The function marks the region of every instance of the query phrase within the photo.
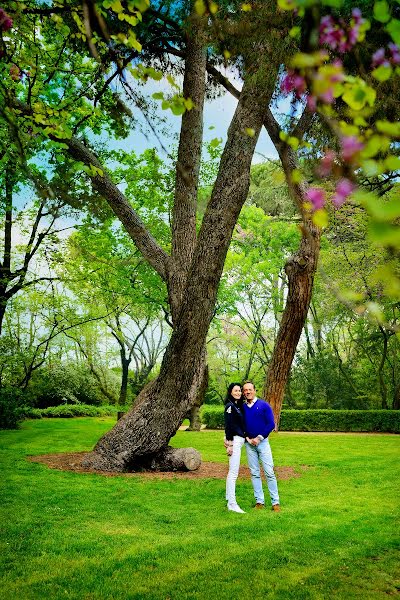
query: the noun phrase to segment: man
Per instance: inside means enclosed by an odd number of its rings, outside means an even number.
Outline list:
[[[243,388],[243,394],[246,401],[243,406],[246,434],[247,435],[245,444],[249,468],[251,472],[252,483],[256,502],[255,508],[263,509],[265,505],[260,469],[260,460],[262,465],[267,479],[267,483],[272,505],[273,512],[280,512],[279,498],[277,482],[273,467],[273,459],[268,437],[270,433],[275,427],[273,412],[270,405],[263,400],[256,397],[256,391],[253,382],[246,382]]]

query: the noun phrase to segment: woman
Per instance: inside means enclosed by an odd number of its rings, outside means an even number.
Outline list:
[[[239,513],[244,513],[237,503],[235,490],[240,466],[241,450],[245,440],[244,424],[242,412],[243,403],[241,386],[237,383],[231,383],[228,388],[225,403],[224,419],[225,421],[225,444],[227,448],[227,453],[229,457],[229,470],[226,482],[226,492],[227,506],[228,510]]]

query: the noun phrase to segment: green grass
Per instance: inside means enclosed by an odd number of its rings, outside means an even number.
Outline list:
[[[385,599],[399,593],[398,530],[398,477],[399,437],[394,435],[316,434],[275,433],[271,441],[276,465],[290,465],[301,471],[301,465],[309,465],[301,477],[279,482],[282,510],[280,514],[252,510],[252,489],[249,481],[239,481],[237,493],[239,502],[247,514],[227,513],[224,500],[224,480],[152,480],[120,476],[113,477],[57,471],[25,460],[26,455],[87,450],[115,422],[110,418],[80,418],[70,420],[60,419],[25,422],[20,431],[0,431],[1,468],[0,520],[1,536],[0,559],[1,600],[50,599],[72,598],[81,600],[114,599],[160,600],[201,599],[207,600],[266,599]],[[172,441],[175,446],[193,446],[200,450],[204,460],[225,461],[221,431],[179,432]]]

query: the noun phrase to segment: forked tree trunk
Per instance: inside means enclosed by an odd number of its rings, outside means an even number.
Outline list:
[[[204,348],[209,325],[213,316],[218,286],[235,224],[248,193],[251,161],[273,88],[268,83],[272,74],[270,68],[265,80],[260,76],[254,81],[245,81],[237,108],[228,132],[228,138],[221,160],[218,174],[209,204],[205,213],[187,278],[180,308],[174,325],[174,329],[163,359],[159,376],[141,392],[132,410],[119,420],[113,429],[100,439],[93,452],[86,460],[86,465],[96,469],[121,471],[147,464],[150,456],[158,453],[165,448],[191,407],[204,375]],[[253,130],[254,135],[248,135],[245,130]]]

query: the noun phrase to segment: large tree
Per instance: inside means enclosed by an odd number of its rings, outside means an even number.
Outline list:
[[[166,5],[170,10],[157,10],[157,3],[143,15],[142,26],[135,28],[139,20],[135,8],[142,9],[146,2],[136,1],[124,7],[120,2],[97,4],[71,1],[46,8],[32,0],[13,16],[21,22],[19,32],[3,45],[6,65],[10,68],[2,87],[3,117],[15,135],[16,145],[21,145],[19,131],[24,130],[53,141],[54,147],[77,165],[83,165],[95,192],[104,198],[146,260],[166,283],[173,325],[173,333],[156,380],[141,392],[133,410],[99,441],[87,464],[102,469],[120,470],[151,461],[157,465],[173,453],[165,448],[184,416],[196,401],[197,391],[203,388],[206,375],[205,339],[214,310],[217,290],[232,232],[248,192],[250,166],[261,126],[265,126],[278,152],[290,191],[302,219],[300,250],[285,264],[289,287],[288,298],[269,371],[266,397],[273,405],[278,416],[292,359],[308,310],[319,250],[320,230],[305,207],[306,185],[297,173],[298,161],[296,148],[312,122],[312,113],[306,110],[284,133],[269,108],[279,77],[282,58],[292,54],[297,42],[287,35],[293,23],[290,15],[276,10],[275,2],[264,2],[253,11],[240,10],[239,3],[222,3],[220,15],[214,16],[214,3],[196,2],[197,11],[192,11],[192,2]],[[140,49],[136,32],[142,36],[144,58],[164,60],[166,56],[178,57],[163,64],[174,72],[183,65],[183,95],[164,100],[164,105],[182,117],[176,172],[170,253],[155,239],[116,183],[90,140],[90,133],[107,128],[122,136],[126,135],[127,120],[131,114],[110,84],[118,80],[127,95],[136,99],[149,119],[149,112],[124,70],[139,78],[158,77],[152,66],[135,67]],[[207,73],[214,83],[222,86],[238,98],[237,107],[229,128],[215,184],[198,233],[196,229],[196,211]],[[227,60],[231,55],[242,80],[242,90],[236,89],[218,69],[221,54]],[[93,58],[87,55],[87,46]]]
[[[183,97],[191,100],[182,118],[176,170],[175,195],[172,213],[172,235],[171,254],[167,253],[151,234],[106,170],[99,158],[83,137],[82,120],[90,118],[90,106],[79,88],[79,100],[82,116],[79,121],[75,112],[68,122],[55,125],[48,112],[60,112],[60,98],[51,98],[43,86],[48,84],[49,75],[39,83],[26,86],[25,93],[11,94],[3,87],[3,96],[14,115],[13,127],[24,127],[17,119],[25,119],[35,124],[35,131],[45,131],[48,138],[62,144],[68,156],[86,166],[94,190],[102,196],[122,223],[144,257],[166,283],[174,329],[162,363],[159,377],[142,391],[133,409],[114,428],[99,441],[89,461],[92,466],[103,469],[121,470],[148,461],[160,452],[164,460],[166,445],[187,412],[195,404],[198,391],[203,388],[206,374],[205,340],[214,309],[218,286],[231,236],[241,208],[248,194],[250,166],[260,130],[266,124],[280,153],[285,171],[290,174],[297,164],[289,146],[278,137],[280,129],[268,107],[275,89],[280,63],[279,40],[273,47],[261,33],[263,24],[269,18],[281,28],[287,22],[284,15],[276,16],[273,2],[265,4],[261,12],[232,18],[230,28],[243,33],[235,43],[243,83],[241,91],[233,90],[207,58],[208,40],[207,19],[191,11],[179,24],[184,40],[179,50],[184,59]],[[237,96],[238,104],[230,126],[211,197],[203,217],[200,231],[196,232],[196,209],[202,141],[203,113],[207,70],[215,80]],[[302,209],[304,195],[301,184],[294,184],[293,192],[303,216],[307,221],[299,256],[293,259],[290,280],[298,295],[304,278],[306,290],[300,292],[302,307],[301,318],[307,310],[318,250],[319,232]],[[95,67],[89,67],[72,53],[69,58],[74,61],[69,67],[77,78],[81,68],[88,81],[95,76],[100,79]],[[57,48],[53,37],[50,44],[56,71],[60,64],[68,60]],[[43,17],[47,12],[34,5],[24,13],[39,14]],[[216,31],[217,39],[225,35],[222,19]],[[285,374],[279,384],[282,391],[290,364],[285,360]],[[300,319],[293,339],[296,344],[302,325]],[[306,115],[298,130],[306,127],[310,117]],[[48,37],[52,25],[46,22],[44,33]],[[289,304],[288,319],[293,321],[292,309]],[[277,354],[282,355],[278,339]],[[78,7],[74,16],[79,19]],[[65,93],[72,95],[68,86]]]

